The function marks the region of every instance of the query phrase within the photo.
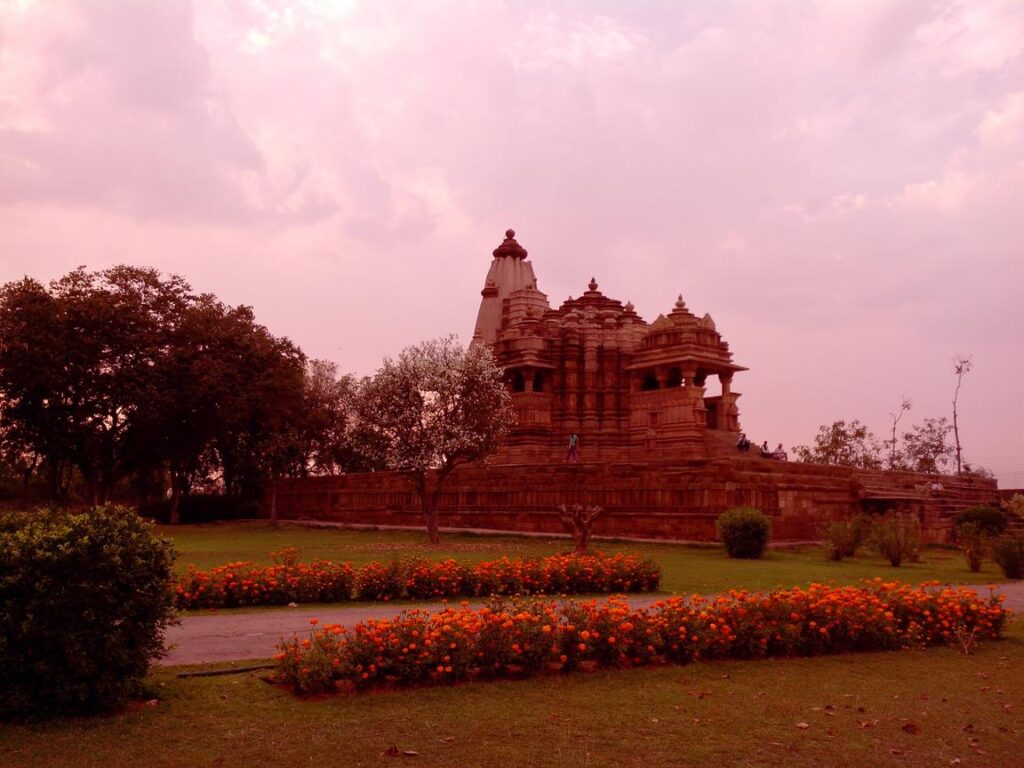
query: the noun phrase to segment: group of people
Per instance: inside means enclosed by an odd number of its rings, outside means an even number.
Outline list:
[[[769,458],[781,461],[788,461],[788,456],[781,441],[773,452],[769,447],[766,439],[759,448],[761,457]],[[738,450],[745,453],[750,451],[752,444],[745,433],[741,433],[736,445]]]

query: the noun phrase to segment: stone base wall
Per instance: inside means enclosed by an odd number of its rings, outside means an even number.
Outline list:
[[[819,540],[822,524],[864,509],[875,511],[897,508],[919,515],[929,542],[947,541],[951,517],[959,508],[999,498],[994,482],[973,479],[958,487],[954,478],[907,473],[864,472],[843,468],[746,458],[718,458],[658,464],[615,463],[535,464],[461,467],[450,476],[438,501],[441,526],[547,533],[564,532],[556,512],[559,503],[599,504],[607,511],[595,529],[599,535],[684,540],[714,541],[716,516],[733,506],[748,505],[758,508],[773,518],[773,541]],[[278,481],[275,494],[279,519],[303,519],[356,524],[422,526],[419,499],[407,477],[399,473],[383,472]],[[265,495],[264,516],[269,516],[269,493]],[[930,489],[942,482],[943,491]]]

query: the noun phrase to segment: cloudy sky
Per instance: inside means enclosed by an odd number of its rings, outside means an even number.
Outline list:
[[[0,0],[0,280],[56,277],[78,265],[144,264],[183,275],[196,289],[254,307],[261,322],[349,372],[367,373],[409,343],[455,331],[468,342],[490,256],[506,228],[515,227],[553,304],[583,291],[592,275],[607,295],[632,302],[648,321],[670,310],[678,292],[698,315],[710,311],[747,373],[736,378],[744,428],[757,441],[809,442],[821,423],[858,417],[882,434],[902,395],[915,401],[907,421],[950,414],[956,355],[974,356],[960,399],[966,458],[997,471],[1005,487],[1024,483],[1024,2],[886,2],[607,2],[266,0],[83,0],[77,3]]]

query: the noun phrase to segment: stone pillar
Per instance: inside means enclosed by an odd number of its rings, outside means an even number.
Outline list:
[[[682,366],[683,385],[687,388],[691,388],[695,386],[694,380],[697,372],[696,364],[690,364],[686,364]]]
[[[600,385],[599,378],[597,354],[598,344],[597,333],[588,332],[584,334],[583,345],[583,365],[582,388],[581,396],[583,405],[582,412],[582,431],[589,436],[590,440],[596,442],[597,432],[597,390]]]
[[[725,373],[723,372],[718,374],[721,385],[721,393],[723,397],[729,395],[731,392],[731,385],[733,377],[733,373],[731,372]]]

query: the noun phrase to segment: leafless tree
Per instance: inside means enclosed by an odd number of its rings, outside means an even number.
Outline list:
[[[959,356],[954,360],[956,380],[956,386],[954,396],[952,403],[953,407],[953,426],[957,472],[958,478],[962,473],[961,451],[961,444],[959,436],[958,423],[958,399],[963,377],[971,371],[972,367],[972,360],[970,356]]]
[[[578,503],[570,505],[563,504],[559,505],[559,517],[564,526],[572,533],[575,544],[574,555],[586,554],[595,521],[604,511],[602,507],[595,505],[585,506]]]
[[[901,396],[901,401],[895,413],[890,413],[892,420],[891,429],[890,454],[889,469],[897,469],[897,460],[896,451],[897,441],[896,434],[897,426],[904,414],[912,409],[912,401],[908,398]]]

